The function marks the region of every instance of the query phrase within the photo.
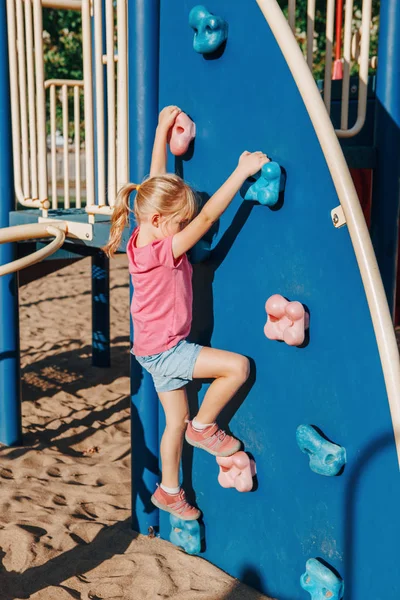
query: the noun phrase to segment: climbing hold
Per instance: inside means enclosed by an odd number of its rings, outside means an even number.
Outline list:
[[[296,301],[290,302],[279,294],[275,294],[268,299],[265,306],[267,314],[267,322],[264,328],[264,332],[267,338],[274,340],[281,340],[291,346],[299,346],[304,342],[305,336],[305,331],[309,326],[309,316],[301,303]]]
[[[306,562],[306,572],[301,576],[300,581],[301,587],[311,594],[311,600],[339,600],[343,598],[344,590],[344,582],[330,569],[316,559],[311,558]]]
[[[228,457],[217,457],[216,460],[220,467],[220,471],[218,477],[218,481],[223,488],[230,488],[234,487],[238,492],[249,492],[253,487],[253,478],[256,474],[256,468],[255,461],[248,456],[245,452],[240,451]]]
[[[302,452],[309,455],[309,465],[311,470],[318,474],[328,476],[334,476],[338,474],[346,463],[346,449],[327,440],[311,425],[301,425],[297,428],[296,435],[297,444]]]
[[[204,536],[202,526],[198,520],[183,520],[173,515],[170,515],[170,520],[171,528],[170,539],[171,543],[183,549],[186,553],[194,555],[195,554],[199,554],[201,550],[201,542]]]
[[[257,181],[248,188],[244,196],[246,200],[258,201],[261,204],[271,207],[277,204],[280,192],[284,190],[285,178],[279,165],[275,162],[269,162],[264,165],[258,175]]]
[[[186,153],[192,140],[194,139],[196,132],[196,127],[193,121],[182,111],[177,117],[174,124],[169,133],[168,140],[172,154],[176,156],[180,156]]]
[[[202,54],[209,54],[214,52],[220,48],[223,43],[227,40],[228,34],[228,23],[220,17],[213,15],[203,5],[197,5],[191,11],[189,17],[189,25],[195,30],[193,45],[195,51]]]

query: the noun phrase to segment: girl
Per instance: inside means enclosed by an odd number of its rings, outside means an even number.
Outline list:
[[[216,423],[217,416],[249,377],[249,360],[245,357],[231,352],[200,346],[186,340],[191,328],[192,312],[192,269],[186,254],[205,234],[224,212],[246,179],[258,172],[269,159],[261,152],[244,152],[240,157],[238,166],[222,186],[208,201],[196,217],[196,199],[193,190],[178,176],[166,173],[168,133],[180,111],[176,106],[168,106],[160,112],[153,150],[150,177],[141,184],[128,184],[120,190],[113,215],[109,241],[104,250],[111,258],[119,247],[123,230],[127,223],[129,214],[129,197],[132,191],[137,191],[133,210],[137,224],[127,245],[127,252],[134,291],[131,308],[134,331],[133,352],[141,366],[151,374],[166,417],[166,426],[161,442],[162,481],[152,496],[152,502],[159,508],[186,520],[199,519],[200,511],[188,503],[179,484],[179,469],[184,433],[187,442],[216,456],[229,456],[240,450],[240,442],[220,429]],[[188,405],[185,385],[194,378],[214,379],[207,392],[196,417],[188,422]]]

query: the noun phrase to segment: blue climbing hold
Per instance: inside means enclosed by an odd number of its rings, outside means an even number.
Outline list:
[[[197,520],[183,520],[178,518],[173,515],[170,515],[170,522],[171,526],[170,541],[175,545],[181,548],[191,555],[199,554],[201,550],[201,542],[203,537],[203,528]]]
[[[301,587],[311,594],[311,600],[339,600],[343,597],[344,591],[344,582],[330,569],[317,560],[312,558],[307,561],[306,566],[306,572],[301,576],[300,581]]]
[[[197,5],[191,11],[189,17],[189,25],[195,30],[193,45],[195,51],[202,54],[209,54],[218,50],[227,39],[228,35],[228,25],[226,21],[220,17],[213,15],[203,5]]]
[[[338,474],[346,463],[346,449],[327,440],[310,425],[301,425],[297,428],[296,435],[297,444],[302,452],[309,455],[309,465],[311,470],[318,474],[328,476],[334,476]]]
[[[279,194],[284,188],[285,179],[278,163],[274,162],[269,162],[263,166],[259,174],[256,182],[251,185],[244,194],[244,198],[247,200],[257,201],[261,204],[271,207],[276,205],[279,199]]]

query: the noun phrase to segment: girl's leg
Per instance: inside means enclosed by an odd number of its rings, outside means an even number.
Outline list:
[[[203,424],[213,424],[218,415],[248,378],[250,371],[249,360],[244,356],[234,353],[206,347],[201,350],[196,362],[193,374],[194,378],[206,379],[210,378],[214,379],[207,392],[196,417],[196,422]]]
[[[157,488],[152,497],[152,502],[159,508],[185,520],[194,520],[199,518],[201,514],[200,510],[188,503],[184,491],[179,489],[179,469],[182,450],[183,438],[188,417],[188,405],[185,388],[174,391],[159,393],[159,397],[165,412],[166,420],[166,427],[161,441],[160,450],[162,466],[162,477],[161,486]],[[176,491],[170,488],[177,488]]]
[[[175,488],[179,486],[179,469],[182,451],[183,438],[186,427],[185,421],[188,419],[188,406],[186,390],[182,388],[177,390],[166,392],[161,392],[158,394],[165,413],[166,421],[166,427],[160,445],[160,451],[162,467],[162,479],[161,483],[168,488]]]

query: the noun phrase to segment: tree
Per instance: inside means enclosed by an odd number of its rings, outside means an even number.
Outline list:
[[[82,32],[81,11],[46,9],[43,13],[43,31],[45,79],[83,79]],[[69,137],[74,138],[74,130],[71,118],[73,114],[73,98],[71,93],[68,101],[70,118],[69,129]],[[62,131],[62,108],[58,101],[56,107],[56,128]],[[83,126],[80,132],[80,138],[84,139]],[[81,116],[83,113],[83,98],[81,104]],[[49,99],[47,99],[47,109],[49,112]],[[48,120],[47,127],[49,134],[50,124]]]
[[[324,78],[326,37],[325,33],[326,23],[326,0],[316,0],[315,22],[314,43],[314,53],[313,74],[316,79],[320,79]],[[307,21],[307,0],[297,0],[296,5],[296,38],[302,50],[304,55],[306,55],[307,45],[306,41]],[[375,56],[377,53],[379,22],[379,16],[380,0],[372,0],[372,20],[370,34],[371,32],[370,56]],[[354,34],[361,28],[362,0],[354,0],[353,11],[354,18],[352,28]],[[288,12],[287,7],[288,3],[287,0],[277,0],[286,16]],[[358,64],[353,62],[351,72],[352,75],[358,73]]]

